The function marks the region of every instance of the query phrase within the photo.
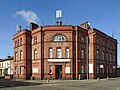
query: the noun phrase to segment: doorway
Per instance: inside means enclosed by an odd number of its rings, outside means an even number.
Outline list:
[[[58,79],[62,79],[62,65],[55,65],[55,78]]]

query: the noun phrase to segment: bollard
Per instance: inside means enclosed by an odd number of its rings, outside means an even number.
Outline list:
[[[79,80],[81,80],[81,75],[79,73]]]
[[[107,80],[109,80],[109,76],[107,76]]]
[[[98,82],[99,81],[99,77],[97,77]]]
[[[49,81],[49,79],[47,79],[47,84]]]

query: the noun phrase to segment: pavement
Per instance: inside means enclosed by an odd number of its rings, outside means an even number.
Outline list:
[[[106,79],[102,79],[96,80],[98,79],[81,80],[48,80],[50,81],[46,80],[20,80],[16,79],[15,81],[11,80],[0,79],[0,90],[34,90],[32,89],[41,90],[74,90],[72,89],[77,90],[120,90],[120,78],[108,78],[110,79],[104,78]]]

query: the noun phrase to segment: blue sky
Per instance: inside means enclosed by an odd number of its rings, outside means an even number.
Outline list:
[[[120,65],[119,51],[120,47],[119,43],[120,41],[119,37],[120,33],[120,27],[119,29],[120,23],[120,0],[0,0],[0,50],[1,50],[0,54],[0,58],[4,58],[8,56],[6,55],[13,55],[13,39],[12,41],[13,36],[16,32],[16,25],[21,25],[22,27],[22,29],[27,28],[29,28],[29,22],[32,21],[33,21],[40,25],[43,25],[43,19],[45,25],[53,25],[55,20],[55,12],[57,9],[61,9],[63,13],[62,18],[64,24],[73,25],[79,25],[87,21],[88,21],[91,23],[91,27],[97,28],[98,29],[111,36],[112,35],[112,31],[114,31],[115,35],[115,37],[118,41],[118,62]]]

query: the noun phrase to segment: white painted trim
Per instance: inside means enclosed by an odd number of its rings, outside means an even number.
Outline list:
[[[48,59],[48,62],[70,62],[70,59]]]

